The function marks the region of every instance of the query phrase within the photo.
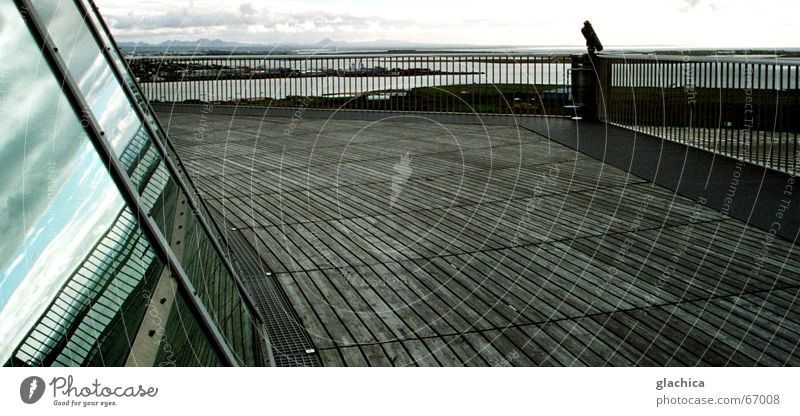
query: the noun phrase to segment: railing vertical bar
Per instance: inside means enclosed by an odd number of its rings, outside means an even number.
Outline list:
[[[659,127],[658,131],[661,137],[665,138],[669,138],[669,123],[667,115],[667,109],[670,105],[670,98],[672,91],[670,76],[671,76],[670,69],[670,61],[662,60],[660,64],[661,66],[661,94],[659,104],[658,102],[659,120]]]
[[[709,112],[709,103],[704,99],[699,102],[698,111],[700,114],[698,115],[699,125],[701,129],[701,141],[704,147],[708,148],[711,141],[709,122],[710,117]],[[701,73],[698,77],[698,84],[706,94],[702,94],[705,96],[709,91],[709,63],[703,62],[698,64]],[[698,98],[700,95],[700,90],[698,90]]]
[[[479,90],[478,105],[480,109],[484,108],[483,105],[485,98],[485,90],[488,83],[488,71],[485,57],[481,57],[479,60],[479,68],[481,73],[479,76],[481,80],[481,85]]]
[[[613,105],[612,105],[614,121],[616,123],[620,123],[623,113],[622,109],[623,107],[621,97],[623,91],[624,91],[623,87],[619,86],[619,80],[620,75],[624,70],[624,65],[622,65],[623,59],[612,59],[612,65],[620,69],[618,70],[612,70],[612,86],[611,90]]]
[[[638,129],[642,126],[640,126],[641,123],[639,117],[639,102],[641,99],[640,94],[637,94],[636,89],[638,82],[638,77],[639,67],[637,59],[632,59],[630,63],[632,77],[630,81],[630,90],[632,98],[631,112],[631,125]]]
[[[376,91],[381,93],[385,90],[386,76],[387,75],[383,74],[378,77]],[[386,101],[382,99],[375,100],[375,101],[380,109],[384,110],[384,111],[388,109]],[[383,58],[377,58],[380,65],[384,70],[388,68],[384,67],[387,65]]]
[[[685,72],[682,68],[680,62],[675,62],[673,66],[676,78],[676,86],[680,89],[676,91],[675,104],[677,108],[675,112],[675,119],[672,123],[674,127],[674,133],[678,142],[682,143],[686,143],[683,126],[688,124],[686,108],[687,110],[686,100],[683,93],[678,91],[685,91],[686,82],[685,81]]]
[[[700,105],[699,107],[700,95],[700,70],[698,62],[691,62],[690,65],[692,69],[692,101],[691,105],[692,117],[692,128],[690,135],[696,147],[702,147],[703,145],[701,135],[702,135],[701,124]]]
[[[235,76],[234,78],[226,77],[229,89],[229,101],[233,104],[238,105],[237,100],[237,92],[239,80]],[[236,61],[229,56],[225,58],[226,60],[226,71],[232,74],[235,69]]]
[[[270,103],[267,99],[267,77],[270,75],[266,73],[266,58],[259,58],[257,71],[259,74],[260,78],[258,81],[259,86],[258,91],[259,102],[263,105]]]
[[[698,143],[694,136],[694,130],[696,122],[694,111],[694,101],[696,90],[694,67],[690,62],[683,62],[682,64],[685,73],[684,90],[687,91],[686,97],[684,100],[684,105],[686,109],[687,126],[683,129],[681,131],[685,142],[697,147]]]
[[[702,78],[701,74],[704,72],[703,63],[698,62],[694,64],[695,72],[695,88],[696,98],[695,103],[696,135],[699,141],[704,148],[708,148],[708,142],[706,136],[706,116],[706,106],[703,92],[704,90]]]
[[[175,76],[173,81],[171,81],[172,87],[172,102],[177,103],[180,99],[182,95],[184,77],[184,73],[180,71],[180,74]],[[177,68],[182,68],[182,59],[173,59],[174,68],[179,71],[181,70]]]
[[[735,86],[735,64],[731,62],[726,63],[727,69],[727,78],[726,82],[727,86],[724,98],[723,106],[726,116],[726,127],[727,131],[726,150],[726,155],[733,155],[733,151],[735,142],[735,117],[729,104],[734,97],[733,93]]]
[[[211,95],[208,93],[211,89],[211,81],[213,78],[214,70],[212,68],[210,57],[205,59],[199,60],[200,68],[203,68],[202,76],[198,80],[194,81],[197,87],[197,94],[196,98],[202,102],[206,102],[210,101]]]
[[[392,102],[392,107],[394,111],[398,111],[400,108],[400,102],[399,97],[393,94],[399,94],[400,87],[398,82],[400,77],[399,72],[395,71],[395,69],[399,68],[397,56],[393,56],[389,59],[394,59],[394,63],[392,65],[392,72],[393,76],[389,77],[389,84],[392,85],[388,88],[393,92],[389,96]]]
[[[709,132],[708,146],[713,147],[718,140],[719,124],[717,114],[718,108],[712,99],[708,105],[708,120],[707,120]],[[717,61],[715,60],[707,63],[708,69],[708,84],[709,82],[708,91],[709,97],[714,97],[717,93],[716,87],[717,69]]]
[[[738,126],[736,110],[731,105],[737,97],[736,91],[737,93],[738,64],[734,62],[729,62],[729,78],[728,82],[729,86],[727,93],[726,104],[726,111],[728,115],[730,135],[728,146],[728,155],[732,156],[736,155],[738,138],[737,139]]]
[[[640,123],[643,133],[647,134],[649,131],[649,105],[648,101],[650,100],[649,79],[649,67],[648,62],[642,60],[640,64],[641,80],[641,85],[640,89],[641,93],[640,110]]]
[[[625,108],[624,122],[626,126],[635,127],[634,118],[634,103],[635,97],[633,87],[633,64],[632,60],[628,59],[625,62],[625,69],[626,75],[622,81],[625,87],[624,94],[626,103]]]
[[[673,62],[665,61],[664,66],[665,87],[664,94],[661,106],[663,124],[662,133],[663,137],[671,140],[675,140],[672,136],[672,111],[668,111],[673,107],[673,97],[675,94],[675,89],[676,81],[672,78],[674,78]]]
[[[525,84],[533,86],[533,94],[525,94],[528,98],[527,106],[529,106],[528,112],[530,115],[532,110],[536,110],[534,105],[531,100],[538,92],[538,88],[535,84],[531,79],[530,69],[530,65],[532,58],[528,57],[525,62],[526,67],[525,70],[526,74],[525,75]],[[531,114],[537,114],[535,111]]]
[[[197,97],[201,102],[207,102],[212,101],[212,95],[210,91],[212,91],[212,85],[214,72],[211,58],[206,58],[201,61],[200,67],[203,68],[202,76],[199,80],[195,81],[199,86],[200,91]]]
[[[663,73],[663,62],[659,59],[654,62],[654,88],[655,94],[653,98],[652,110],[653,134],[660,137],[662,134],[662,129],[661,127],[663,123],[661,117],[664,93],[665,91]]]
[[[400,62],[400,67],[402,76],[400,78],[400,84],[399,88],[403,91],[400,99],[401,111],[407,111],[409,108],[408,101],[406,93],[409,90],[408,85],[408,73],[406,72],[408,59],[405,55],[399,58]]]
[[[682,61],[675,63],[676,72],[679,78],[678,82],[681,88],[680,92],[676,97],[676,104],[678,109],[675,122],[675,133],[678,137],[678,141],[682,143],[692,145],[691,139],[687,133],[692,122],[690,112],[691,110],[689,102],[689,80],[688,78],[689,74],[685,67],[686,63]]]
[[[212,58],[208,60],[208,64],[212,69],[210,73],[212,75],[208,78],[207,87],[209,91],[209,97],[212,98],[212,101],[218,101],[219,92],[217,91],[217,87],[221,81],[218,81],[219,77],[219,70],[220,66],[215,59]]]
[[[640,93],[638,96],[638,114],[640,127],[643,133],[647,134],[649,121],[649,108],[648,101],[650,100],[649,79],[649,72],[648,63],[643,60],[638,63],[640,76],[639,75]]]
[[[158,81],[155,77],[159,76],[158,75],[158,69],[154,74],[153,82],[152,86],[155,87],[155,93],[157,98],[155,99],[161,101],[166,99],[164,87],[166,84],[163,82]],[[147,62],[147,67],[151,67],[153,65]],[[151,96],[146,95],[147,98],[152,100]],[[154,67],[159,68],[159,66],[157,65]]]
[[[679,114],[680,102],[680,88],[682,88],[680,76],[680,73],[677,62],[671,62],[670,69],[674,81],[668,109],[669,122],[668,123],[670,131],[668,138],[680,143],[682,142],[680,131],[678,128],[677,123],[682,115]]]
[[[634,72],[634,59],[629,59],[626,63],[626,67],[628,74],[628,76],[625,81],[626,87],[626,94],[628,97],[629,104],[626,108],[627,112],[625,121],[627,125],[634,128],[636,127],[635,114],[635,100],[636,98],[633,86],[635,73]]]
[[[179,79],[179,84],[180,90],[176,101],[184,101],[187,95],[186,74],[185,70],[186,68],[186,60],[181,58],[180,62],[182,70],[181,75]]]
[[[742,136],[744,149],[743,150],[747,155],[747,160],[753,160],[753,154],[752,131],[750,124],[753,124],[749,121],[752,117],[752,113],[748,113],[745,111],[743,115],[743,128],[744,130]],[[744,72],[743,87],[745,90],[752,89],[752,85],[754,73],[754,69],[752,64],[746,61],[744,62]]]
[[[734,122],[735,134],[735,148],[733,152],[733,157],[739,158],[741,149],[741,130],[737,121]],[[734,82],[734,89],[741,92],[741,62],[737,62],[735,65]],[[733,118],[736,120],[736,117]]]
[[[220,65],[219,69],[216,74],[214,78],[215,82],[218,86],[220,93],[220,101],[227,102],[228,98],[227,86],[225,81],[222,75],[222,71],[225,66],[225,62],[220,58],[218,61]]]
[[[756,141],[757,145],[756,150],[756,159],[760,161],[760,163],[764,164],[768,161],[765,155],[766,149],[762,143],[763,134],[761,134],[762,126],[761,110],[762,106],[760,105],[755,106],[754,117],[753,117],[755,121],[753,123],[756,127]],[[760,92],[763,92],[765,96],[767,87],[766,76],[762,64],[758,64],[758,85]],[[762,87],[762,80],[764,81]]]
[[[791,156],[789,139],[790,133],[788,126],[788,115],[790,107],[789,103],[791,79],[791,66],[782,66],[781,71],[782,87],[783,97],[781,101],[782,105],[781,116],[781,134],[784,151],[784,157],[781,170],[789,171],[789,161]]]
[[[448,94],[450,110],[451,113],[457,113],[458,111],[456,94],[458,89],[456,87],[457,83],[454,72],[455,72],[455,59],[451,57],[447,58],[446,71],[449,75],[449,80],[448,84],[451,92],[452,93]]]
[[[350,108],[351,99],[349,98],[352,91],[351,86],[353,75],[352,71],[354,70],[352,58],[343,57],[341,61],[342,61],[341,67],[343,76],[342,83],[342,89],[339,93],[340,107],[345,109]]]
[[[279,105],[280,105],[282,77],[278,76],[280,70],[278,67],[279,61],[275,59],[270,59],[269,64],[271,93],[270,94],[272,99]]]
[[[203,102],[203,91],[204,87],[203,80],[208,77],[206,76],[207,72],[204,64],[205,58],[200,57],[194,60],[194,71],[196,75],[192,76],[191,87],[192,94],[190,98],[199,102]]]
[[[186,86],[186,95],[182,98],[185,100],[194,100],[196,97],[196,87],[193,74],[195,65],[193,60],[194,58],[194,53],[186,62],[186,72],[187,78],[185,82]]]
[[[397,79],[400,75],[394,70],[398,67],[397,62],[397,56],[390,56],[389,61],[391,62],[390,67],[391,75],[388,80],[390,85],[389,88],[390,93],[389,96],[389,100],[392,112],[398,110],[399,101],[392,95],[398,90],[397,85]]]
[[[620,97],[622,104],[620,111],[620,123],[626,126],[630,126],[628,117],[630,108],[629,102],[631,93],[627,85],[627,82],[630,78],[628,59],[623,57],[620,64],[621,68],[619,81],[620,83]]]
[[[772,104],[774,99],[770,90],[774,90],[774,74],[771,70],[770,66],[765,64],[764,68],[765,72],[765,83],[767,86],[767,93],[770,97],[768,109],[772,106],[772,111],[768,112],[763,119],[764,143],[766,149],[768,149],[768,153],[765,154],[767,166],[771,166],[773,162],[774,152],[773,140],[774,122],[774,107]]]
[[[656,80],[655,66],[658,61],[647,62],[647,85],[648,91],[655,92],[655,93],[648,92],[647,96],[647,100],[644,104],[645,110],[647,113],[647,126],[644,131],[648,134],[653,134],[655,131],[655,116],[658,110],[655,109],[655,104],[658,99],[658,83]]]
[[[692,145],[696,145],[696,143],[691,135],[691,127],[694,122],[693,116],[694,118],[693,109],[688,94],[691,93],[692,84],[693,80],[691,78],[692,75],[688,69],[688,66],[685,62],[681,63],[684,80],[684,90],[689,92],[683,100],[685,118],[686,120],[685,127],[680,129],[683,136],[684,143],[687,143]]]
[[[797,172],[797,163],[800,158],[800,154],[797,148],[797,130],[800,129],[800,122],[793,118],[791,120],[794,124],[792,128],[794,131],[794,152],[792,152],[792,172],[795,173]],[[794,107],[795,113],[800,105],[800,100],[797,95],[800,93],[800,65],[794,65],[794,90],[795,88],[794,97]]]
[[[711,101],[709,108],[710,112],[709,119],[709,124],[711,127],[711,134],[710,139],[705,148],[712,150],[717,149],[722,138],[722,118],[720,104],[720,100],[716,99]],[[710,82],[709,97],[721,97],[721,91],[720,80],[721,68],[719,60],[717,59],[709,63]]]
[[[755,147],[755,160],[759,163],[763,164],[761,146],[761,138],[759,133],[760,123],[760,105],[756,105],[753,107],[752,118],[751,137],[754,133],[755,135],[754,145],[751,138],[751,145]],[[754,64],[755,72],[752,82],[758,86],[754,90],[754,94],[762,92],[761,79],[761,64]]]
[[[771,106],[765,106],[766,108],[762,109],[762,113],[760,118],[763,132],[764,162],[767,167],[771,161],[772,155],[771,137],[770,133],[771,129],[770,117],[773,113],[769,111]],[[770,96],[770,73],[768,65],[764,64],[763,68],[765,89],[765,96]]]
[[[220,68],[220,74],[216,76],[223,79],[220,81],[225,87],[225,101],[230,102],[233,98],[233,88],[231,87],[231,83],[229,79],[225,78],[222,78],[222,73],[221,71],[223,71],[230,66],[230,59],[226,58],[222,61],[223,65],[221,70]]]
[[[777,84],[776,89],[775,112],[773,131],[773,139],[777,133],[777,154],[776,163],[779,169],[780,168],[783,154],[782,122],[781,109],[782,111],[781,100],[782,96],[781,92],[782,88],[782,68],[780,65],[776,65],[773,69],[773,76],[777,78],[776,83]]]
[[[719,138],[714,144],[713,152],[714,151],[719,154],[726,141],[727,133],[725,122],[724,100],[725,98],[725,61],[717,61],[717,68],[718,66],[717,90],[718,104],[717,102],[718,114]]]
[[[754,113],[752,108],[750,108],[750,113],[746,113],[744,123],[747,123],[747,134],[748,156],[748,160],[753,160],[754,146],[752,134],[753,126]],[[746,85],[745,87],[752,90],[753,86],[755,73],[755,69],[753,64],[747,63],[747,77],[745,81]]]
[[[407,79],[408,75],[405,71],[407,67],[406,65],[407,57],[399,57],[400,63],[401,76],[399,79],[399,90],[403,91],[399,97],[400,101],[400,105],[401,111],[407,111],[408,107],[407,102],[406,91],[408,91],[407,84]]]

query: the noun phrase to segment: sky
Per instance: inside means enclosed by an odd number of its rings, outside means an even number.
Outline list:
[[[650,45],[723,48],[762,47],[775,48],[800,46],[800,32],[796,20],[800,11],[800,2],[793,0],[546,0],[395,0],[389,1],[367,0],[143,0],[135,2],[128,0],[96,0],[117,40],[155,43],[167,40],[221,39],[226,41],[270,44],[315,43],[327,38],[347,42],[382,40],[435,43],[488,45],[549,46],[581,46],[583,40],[579,30],[584,20],[591,20],[601,40],[607,47]]]

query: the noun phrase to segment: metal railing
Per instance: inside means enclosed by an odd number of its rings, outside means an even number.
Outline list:
[[[516,116],[573,116],[580,110],[573,105],[570,80],[572,56],[562,55],[437,53],[433,54],[393,54],[133,57],[128,60],[150,102],[227,104],[241,106],[491,114],[512,114]],[[597,118],[605,122],[787,172],[797,170],[798,158],[797,134],[800,127],[800,89],[800,61],[776,58],[621,55],[602,54],[593,59],[597,77]]]
[[[297,107],[308,108],[530,115],[570,115],[565,108],[569,98],[567,71],[569,64],[569,56],[479,54],[404,54],[384,55],[372,54],[332,55],[238,56],[222,57],[214,56],[131,58],[129,62],[146,95],[152,102],[193,103],[209,102],[244,106]]]
[[[598,74],[609,74],[600,85],[600,96],[605,105],[599,104],[598,117],[603,121],[774,169],[791,172],[798,168],[798,132],[800,128],[800,59],[734,57],[638,56],[605,56],[597,60]]]

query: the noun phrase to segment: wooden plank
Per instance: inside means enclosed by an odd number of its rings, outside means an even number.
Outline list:
[[[439,125],[331,120],[303,120],[288,137],[282,133],[289,120],[210,115],[202,142],[193,134],[197,116],[176,115],[174,142],[204,198],[250,241],[277,275],[328,365],[753,365],[799,364],[800,308],[796,304],[800,275],[800,263],[790,242],[773,241],[757,273],[751,273],[756,257],[764,253],[765,234],[645,181],[532,134],[507,127],[447,126],[454,136],[443,133]],[[393,204],[393,181],[397,180],[396,166],[405,152],[411,153],[410,173]],[[675,267],[669,279],[659,279],[668,267]],[[687,240],[683,233],[691,223],[692,234]],[[605,281],[610,268],[616,270],[613,279]],[[620,260],[620,246],[630,244]]]

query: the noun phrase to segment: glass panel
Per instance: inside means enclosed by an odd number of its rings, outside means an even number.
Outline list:
[[[131,139],[140,127],[140,121],[130,109],[130,104],[113,73],[109,69],[101,50],[86,26],[82,17],[72,1],[56,0],[32,0],[32,4],[47,28],[67,65],[78,84],[107,138],[118,154],[127,147]]]
[[[12,2],[0,2],[0,116],[10,121],[0,132],[0,168],[6,181],[0,191],[0,231],[4,237],[0,242],[0,362],[9,365],[124,365],[147,307],[147,299],[141,294],[152,289],[164,269],[97,153],[26,25]],[[184,314],[183,325],[197,325],[189,314]],[[206,350],[204,361],[196,360],[196,364],[213,361]],[[151,182],[165,181],[155,174]],[[198,346],[209,344],[196,339]]]
[[[191,276],[198,293],[230,345],[241,364],[249,366],[262,365],[260,355],[260,339],[252,317],[240,297],[237,286],[226,270],[206,235],[194,216],[188,215],[185,219],[185,228],[183,257],[182,262],[187,274]]]
[[[163,367],[174,366],[220,366],[224,364],[209,345],[197,323],[193,320],[185,301],[181,298],[177,298],[175,305],[171,308],[163,339],[159,346],[154,365]]]
[[[197,213],[187,209],[186,198],[178,184],[168,171],[165,162],[136,111],[134,105],[144,105],[130,102],[82,15],[74,1],[54,0],[31,0],[48,29],[98,121],[143,199],[143,203],[173,248],[190,238],[194,245],[185,250],[176,250],[176,255],[215,321],[241,362],[246,365],[259,365],[257,352],[260,342],[253,318],[243,303],[239,290],[210,241],[209,236],[196,217]],[[107,33],[99,37],[102,42],[110,42]],[[235,326],[227,323],[234,319],[242,325]],[[124,68],[128,83],[133,80]]]
[[[109,51],[113,62],[122,74],[124,82],[127,83],[134,95],[136,103],[145,115],[146,121],[157,135],[157,138],[162,144],[167,153],[167,157],[177,166],[182,180],[195,201],[200,201],[200,197],[187,175],[185,170],[173,147],[166,137],[166,133],[162,130],[146,99],[139,86],[134,79],[123,56],[120,55],[109,35],[102,29],[104,25],[101,18],[95,11],[89,1],[85,0],[79,0],[83,5],[84,9],[88,11],[88,15],[91,21],[98,30],[101,44],[110,48]],[[206,208],[204,204],[200,204],[200,214],[209,224],[213,224],[212,217]],[[213,237],[220,241],[222,240],[216,228],[212,228]]]

